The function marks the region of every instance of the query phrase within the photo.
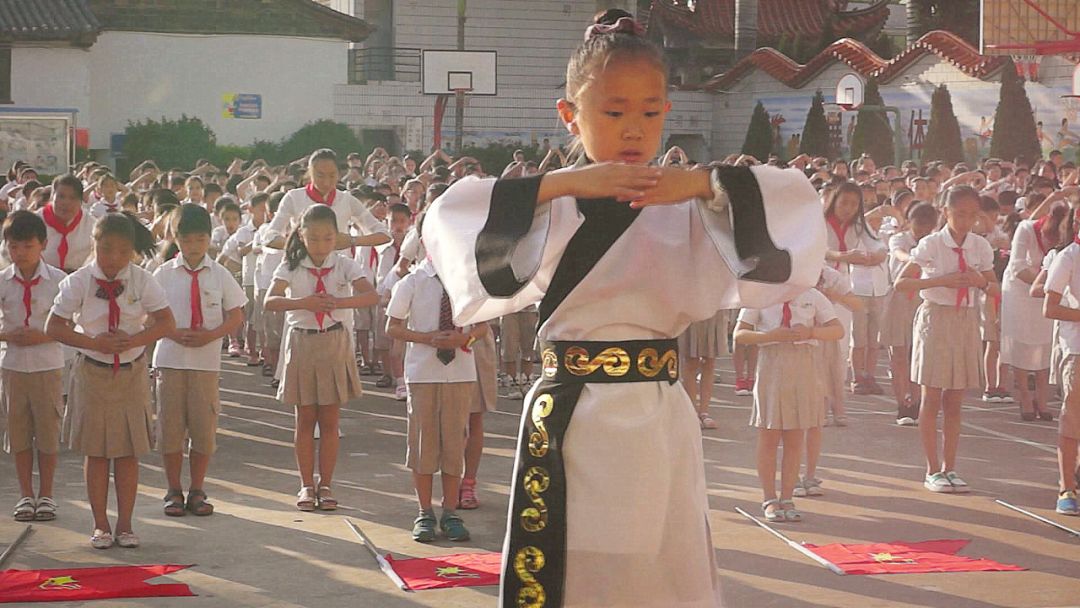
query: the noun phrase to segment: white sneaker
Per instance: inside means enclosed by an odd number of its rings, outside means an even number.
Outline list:
[[[812,478],[810,479],[804,479],[802,484],[807,496],[814,497],[819,497],[824,496],[824,492],[821,486],[822,482],[818,479]]]
[[[954,486],[944,474],[939,472],[926,476],[924,483],[924,487],[932,492],[939,493],[954,493]]]
[[[905,416],[898,418],[896,422],[898,426],[911,427],[916,426],[916,420],[909,416]]]
[[[503,388],[508,388],[510,385],[510,379],[508,375],[504,373],[500,372],[498,375],[498,387]]]
[[[970,492],[970,487],[964,480],[960,478],[956,472],[951,471],[944,473],[944,476],[948,482],[952,485],[952,491],[955,493],[966,493]]]
[[[805,497],[808,495],[805,487],[802,480],[798,480],[795,485],[793,492],[793,497]]]
[[[408,397],[407,387],[403,383],[395,388],[395,399],[398,401],[406,401]]]
[[[520,384],[515,383],[508,391],[507,397],[511,399],[524,399],[524,393],[522,389]]]

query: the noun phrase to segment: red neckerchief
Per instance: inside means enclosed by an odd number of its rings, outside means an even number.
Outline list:
[[[378,264],[378,253],[375,247],[372,245],[369,257],[369,267],[373,272],[377,270]]]
[[[831,228],[836,236],[838,241],[838,249],[842,254],[848,251],[845,238],[847,230],[851,225],[851,223],[843,223],[834,214],[828,214],[825,219]],[[834,263],[834,268],[839,270],[841,263]]]
[[[207,267],[203,266],[192,270],[181,264],[181,268],[191,277],[190,296],[190,310],[191,314],[190,329],[202,329],[204,323],[201,299],[201,290],[199,282],[199,273]]]
[[[318,294],[327,292],[323,279],[332,271],[333,267],[327,268],[308,268],[308,272],[316,278],[316,284],[314,293]],[[315,315],[320,328],[323,329],[324,325],[324,320],[327,313],[321,312],[316,312]]]
[[[108,301],[108,331],[112,332],[118,329],[120,318],[120,307],[117,298],[123,286],[122,281],[119,280],[95,279],[96,283],[106,294]],[[119,353],[113,355],[113,373],[116,374],[120,366]]]
[[[970,300],[970,288],[957,288],[956,307],[958,309],[964,304]],[[951,248],[958,256],[959,272],[966,272],[968,268],[964,255],[962,246]]]
[[[790,328],[791,326],[792,316],[792,312],[790,304],[790,301],[788,301],[783,303],[781,323],[781,327]]]
[[[31,315],[31,305],[32,295],[31,291],[33,287],[39,284],[42,276],[38,276],[33,279],[28,281],[19,276],[17,268],[14,273],[13,277],[23,288],[23,303],[25,310],[24,326],[29,326],[29,322]]]
[[[57,250],[59,261],[59,267],[66,270],[66,257],[69,250],[67,236],[77,228],[82,219],[83,215],[81,208],[78,211],[75,217],[70,224],[64,225],[62,221],[55,213],[53,208],[53,204],[50,203],[42,208],[42,215],[43,221],[61,235],[61,238]]]
[[[1050,216],[1044,216],[1034,222],[1034,229],[1036,241],[1041,253],[1044,257],[1048,253],[1049,249],[1045,247],[1042,232],[1042,230],[1045,226]]]
[[[324,198],[315,187],[313,183],[309,183],[305,188],[305,192],[310,199],[318,203],[324,204],[328,206],[332,206],[335,200],[337,192],[336,189],[332,190],[328,197]]]

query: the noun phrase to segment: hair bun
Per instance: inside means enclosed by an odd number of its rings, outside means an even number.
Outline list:
[[[644,36],[646,29],[626,11],[617,9],[611,9],[596,16],[593,25],[587,28],[584,38],[586,40],[602,35],[623,33],[638,36]]]

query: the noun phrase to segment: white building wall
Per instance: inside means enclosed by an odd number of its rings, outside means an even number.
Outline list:
[[[90,127],[91,149],[108,148],[110,134],[123,132],[128,122],[144,119],[178,118],[183,114],[202,119],[214,131],[220,144],[248,145],[257,140],[276,140],[286,137],[309,121],[334,117],[333,86],[347,81],[348,43],[336,40],[240,35],[203,36],[109,31],[103,33],[89,51],[90,121],[80,123]],[[223,117],[223,95],[231,92],[262,95],[262,119],[232,119]],[[40,86],[47,92],[53,85],[52,66]]]
[[[470,96],[465,115],[465,142],[517,142],[524,146],[537,145],[546,137],[559,144],[570,139],[557,117],[554,103],[563,95],[567,60],[581,41],[584,30],[598,10],[620,5],[633,11],[633,2],[533,0],[468,0],[466,17],[466,49],[498,51],[498,95],[494,97]],[[422,123],[424,151],[433,144],[434,98],[421,95],[420,82],[372,82],[362,85],[344,85],[335,88],[335,118],[359,129],[393,129],[404,144],[408,119]],[[453,49],[457,44],[457,22],[456,3],[437,0],[394,0],[394,43],[398,48]],[[711,136],[712,95],[699,92],[674,92],[674,108],[667,125],[667,134],[699,134],[708,146]],[[454,109],[452,100],[443,119],[444,144],[453,140]]]
[[[91,82],[89,68],[91,51],[72,48],[30,47],[19,46],[12,48],[12,106],[0,106],[0,112],[12,108],[72,108],[78,111],[76,119],[79,127],[88,127],[92,120],[90,104]]]

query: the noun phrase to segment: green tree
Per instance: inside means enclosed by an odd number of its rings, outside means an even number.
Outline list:
[[[333,149],[338,155],[340,160],[344,162],[345,156],[352,152],[360,152],[363,146],[355,132],[347,125],[327,119],[323,119],[306,124],[286,139],[280,145],[280,156],[277,160],[266,159],[271,163],[281,164],[290,162],[308,154],[317,149],[324,148]]]
[[[178,167],[187,169],[194,166],[196,159],[212,157],[216,147],[216,139],[212,130],[198,118],[182,115],[180,119],[173,120],[162,117],[160,121],[149,119],[128,124],[125,130],[125,139],[123,149],[123,156],[118,163],[118,174],[125,175],[136,165],[146,160],[151,159],[164,169]]]
[[[753,156],[763,162],[767,159],[773,147],[773,128],[771,124],[769,115],[762,103],[758,101],[754,109],[745,140],[742,149],[742,153]]]
[[[999,103],[995,111],[993,132],[991,141],[990,156],[1010,160],[1018,156],[1025,156],[1030,162],[1041,157],[1041,148],[1037,136],[1033,110],[1022,80],[1016,73],[1015,65],[1010,59],[1002,69],[1002,76]]]
[[[857,115],[857,122],[851,141],[851,153],[854,158],[866,152],[879,166],[891,165],[896,162],[893,144],[893,132],[888,122],[888,116],[885,112],[860,109]],[[864,95],[864,106],[885,106],[884,101],[880,93],[876,79],[871,78],[867,83]]]
[[[816,90],[805,123],[800,144],[800,152],[813,156],[829,156],[829,140],[828,127],[823,106],[824,102],[824,97],[821,90]]]
[[[917,38],[932,30],[946,30],[959,36],[974,46],[979,45],[980,12],[980,0],[908,0],[908,26],[911,32]]]
[[[945,84],[941,84],[933,93],[931,103],[931,115],[922,156],[922,160],[940,160],[950,164],[962,161],[964,158],[960,127],[952,106],[951,96]]]

